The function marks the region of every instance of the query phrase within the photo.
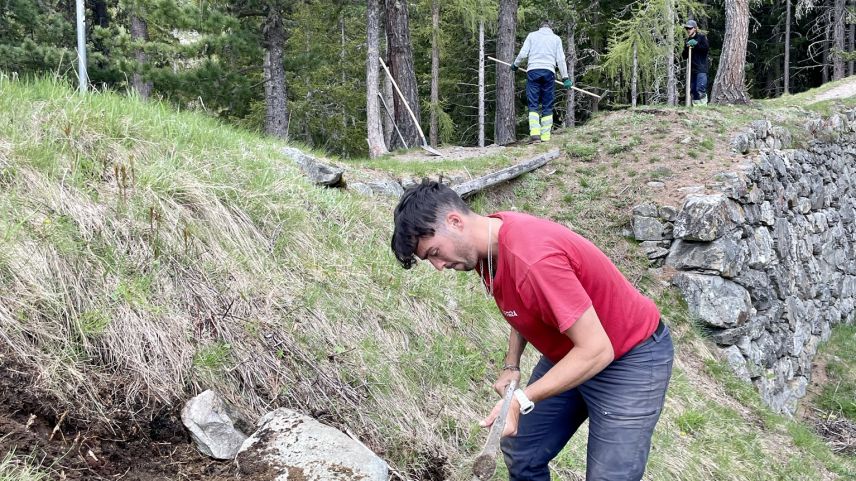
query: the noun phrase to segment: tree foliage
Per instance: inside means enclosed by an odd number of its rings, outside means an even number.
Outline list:
[[[638,0],[628,7],[629,15],[614,22],[609,39],[608,52],[604,57],[603,68],[618,92],[625,93],[630,91],[634,48],[638,59],[638,80],[644,85],[657,86],[656,78],[665,78],[667,67],[666,61],[669,51],[679,53],[685,40],[682,27],[687,19],[704,17],[704,7],[694,0]],[[669,18],[677,20],[669,29]],[[674,8],[673,15],[669,15],[669,8]],[[652,92],[655,97],[660,92]],[[655,91],[661,89],[652,87]],[[665,88],[664,81],[661,88]]]
[[[266,8],[283,8],[286,35],[284,64],[288,89],[289,138],[344,156],[366,156],[365,67],[365,2],[352,0],[256,0],[191,2],[186,0],[123,0],[107,3],[106,17],[100,17],[96,0],[86,1],[89,78],[98,89],[127,90],[135,72],[154,85],[152,95],[182,108],[199,109],[248,129],[263,130],[265,114],[263,21]],[[643,101],[662,102],[667,67],[665,51],[680,48],[684,32],[678,27],[674,38],[666,38],[666,0],[519,0],[516,49],[544,17],[553,21],[554,31],[564,38],[567,25],[574,24],[578,56],[576,83],[607,94],[599,108],[611,108],[626,104],[631,80],[634,44],[639,58],[639,83]],[[478,135],[478,27],[484,21],[486,54],[494,55],[496,47],[498,0],[451,0],[442,2],[439,33],[440,73],[438,114],[441,143],[474,145]],[[75,0],[8,0],[0,3],[0,70],[21,76],[50,74],[76,79]],[[752,3],[746,67],[747,87],[752,98],[775,96],[782,93],[785,2]],[[823,49],[848,60],[854,57],[848,44],[843,52],[834,51],[826,32],[832,16],[828,3],[818,0],[795,0],[791,33],[791,93],[818,86],[822,80]],[[409,0],[408,7],[415,72],[424,128],[428,125],[431,53],[431,0]],[[710,40],[711,80],[715,75],[722,46],[724,20],[722,0],[674,0],[676,27],[690,17],[697,19]],[[486,66],[486,133],[490,144],[495,111],[495,70],[489,60]],[[148,23],[148,41],[132,40],[130,33],[130,16],[139,15]],[[524,76],[516,75],[515,100],[523,106]],[[576,118],[584,120],[593,106],[586,101],[577,103]],[[557,97],[556,123],[564,116],[563,93]],[[143,65],[133,55],[139,48],[147,54]],[[849,11],[846,23],[852,23],[854,15]],[[381,37],[380,51],[386,51]]]

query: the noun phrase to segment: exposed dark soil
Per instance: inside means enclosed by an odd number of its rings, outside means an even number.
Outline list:
[[[34,387],[33,377],[21,363],[14,361],[11,356],[0,353],[0,458],[13,451],[19,456],[32,455],[51,475],[51,479],[89,480],[160,481],[186,479],[223,481],[236,478],[232,463],[215,461],[200,454],[192,444],[180,420],[178,408],[156,408],[138,413],[135,421],[108,428],[76,419],[73,412],[65,411],[56,399]]]
[[[155,406],[137,410],[133,418],[123,419],[108,426],[79,419],[53,396],[38,389],[31,372],[11,355],[0,350],[0,459],[12,451],[18,456],[31,456],[50,479],[74,481],[82,480],[163,481],[188,480],[213,481],[269,481],[282,471],[261,460],[260,453],[251,449],[239,456],[237,463],[214,460],[198,453],[180,419],[180,406],[169,407]],[[433,470],[419,478],[429,480],[447,479],[447,460],[438,458],[431,463]],[[298,481],[305,479],[301,470],[289,468],[289,478]]]

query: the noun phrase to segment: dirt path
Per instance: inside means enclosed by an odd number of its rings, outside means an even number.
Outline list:
[[[852,76],[842,84],[820,94],[811,101],[810,104],[828,100],[846,98],[856,96],[856,76]]]

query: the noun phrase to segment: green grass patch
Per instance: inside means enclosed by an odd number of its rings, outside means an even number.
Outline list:
[[[856,423],[856,325],[840,325],[833,329],[830,339],[820,348],[820,354],[826,362],[827,373],[829,380],[816,400],[818,406],[829,412],[844,416]]]
[[[661,181],[673,177],[674,173],[671,168],[667,167],[658,167],[649,172],[649,179],[655,181]]]
[[[200,347],[193,358],[193,362],[194,366],[202,370],[215,371],[224,367],[230,362],[232,347],[230,344],[220,341]]]
[[[110,318],[108,314],[99,310],[89,310],[82,312],[78,320],[79,328],[84,336],[96,336],[101,334],[106,330],[110,323]]]
[[[597,155],[597,148],[596,144],[567,143],[565,145],[565,149],[568,155],[572,158],[587,162],[593,160]]]
[[[4,457],[0,461],[0,481],[48,481],[54,479],[60,479],[57,473],[53,473],[48,469],[44,468],[35,456],[20,456],[13,451],[4,454]]]
[[[698,411],[690,410],[678,416],[675,421],[682,433],[687,434],[693,434],[701,431],[707,423],[708,418],[706,414]]]

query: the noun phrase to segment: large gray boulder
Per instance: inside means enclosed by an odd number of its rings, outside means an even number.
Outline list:
[[[182,410],[181,415],[182,421],[189,431],[200,452],[215,459],[226,460],[234,459],[243,442],[247,439],[247,435],[235,426],[237,416],[214,391],[208,390],[188,401]]]
[[[657,218],[638,215],[633,215],[632,222],[633,235],[637,240],[644,241],[658,241],[668,239],[668,225]]]
[[[279,481],[303,480],[322,481],[388,481],[388,468],[385,462],[363,445],[336,429],[320,423],[312,418],[284,408],[280,408],[265,415],[258,423],[258,430],[247,439],[242,446],[236,460],[241,475],[263,475],[269,479]]]
[[[746,256],[746,248],[731,236],[726,236],[711,242],[695,242],[680,240],[676,240],[665,263],[680,270],[696,270],[708,273],[715,273],[725,277],[734,277],[744,268]]]
[[[737,206],[722,194],[713,195],[696,195],[688,196],[674,223],[674,238],[695,241],[713,241],[734,228],[739,223],[744,220]]]
[[[714,327],[723,328],[733,328],[744,324],[749,318],[753,310],[749,294],[744,288],[737,284],[717,276],[705,275],[686,272],[680,272],[673,277],[672,281],[681,291],[686,300],[690,314],[707,324]]]

